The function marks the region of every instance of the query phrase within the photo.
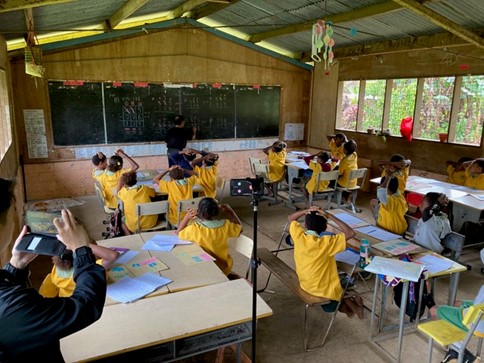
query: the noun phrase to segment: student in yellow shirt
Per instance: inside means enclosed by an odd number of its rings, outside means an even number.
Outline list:
[[[70,297],[73,293],[76,286],[74,279],[73,255],[71,251],[67,249],[62,259],[56,256],[52,257],[52,261],[54,265],[51,272],[46,276],[39,289],[39,293],[46,298],[61,297]],[[92,250],[93,254],[99,259],[96,262],[107,270],[112,266],[119,256],[119,252],[112,250],[112,249],[100,246],[94,243],[90,243],[89,246]]]
[[[276,141],[272,145],[267,147],[262,150],[268,156],[269,166],[269,173],[268,177],[271,182],[277,182],[283,179],[285,172],[286,145],[283,141]]]
[[[130,171],[136,171],[139,167],[139,165],[121,149],[116,151],[115,155],[111,156],[109,159],[107,167],[104,173],[99,176],[98,179],[102,186],[104,193],[106,201],[106,206],[112,209],[117,208],[117,199],[113,192],[117,188],[119,179],[121,176],[123,174]],[[123,168],[123,157],[129,161],[131,168]]]
[[[209,254],[215,258],[215,262],[225,275],[229,275],[232,269],[233,264],[233,260],[229,252],[228,242],[227,241],[229,237],[238,237],[242,231],[242,227],[238,217],[229,205],[220,205],[212,198],[205,198],[200,201],[197,211],[190,208],[180,224],[176,232],[181,239],[188,240],[196,243]],[[218,219],[221,210],[225,212],[231,217],[232,221],[225,219]],[[191,220],[194,223],[188,224]]]
[[[398,178],[399,187],[399,191],[402,196],[406,195],[405,194],[405,189],[409,174],[409,169],[411,165],[411,160],[406,158],[400,154],[393,154],[389,161],[379,161],[379,164],[383,169],[381,176],[382,178],[387,176],[392,175]]]
[[[349,187],[355,187],[357,183],[357,179],[349,180],[349,175],[352,170],[358,169],[357,160],[358,162],[357,152],[356,154],[357,145],[354,140],[350,140],[344,144],[343,147],[345,153],[345,157],[341,160],[338,166],[339,173],[339,177],[337,181],[337,185],[344,188]],[[346,204],[351,193],[343,191],[342,196]]]
[[[484,190],[484,158],[479,158],[471,161],[464,162],[463,165],[466,168],[465,171],[467,177],[464,185],[471,188],[477,189]]]
[[[218,154],[208,153],[199,158],[193,160],[191,163],[194,171],[198,173],[198,183],[204,188],[203,195],[207,197],[214,198],[216,194],[216,184],[218,160],[219,156]],[[200,162],[204,163],[200,166],[198,165]]]
[[[329,298],[334,302],[322,306],[323,310],[330,312],[335,310],[343,292],[334,255],[346,249],[346,240],[353,238],[356,234],[351,227],[331,214],[318,207],[314,206],[309,209],[298,211],[288,216],[289,232],[294,244],[294,257],[296,270],[301,288],[312,295]],[[356,312],[359,318],[363,318],[363,309],[348,299],[339,309],[352,317]],[[326,231],[328,218],[336,223],[341,232],[336,234]],[[305,215],[305,227],[301,226],[297,220]]]
[[[174,165],[160,174],[154,177],[153,182],[159,183],[160,192],[164,192],[168,194],[169,210],[169,222],[172,226],[176,226],[178,222],[178,214],[177,207],[180,200],[193,199],[193,186],[196,184],[198,175],[195,171],[184,169],[177,165]],[[163,177],[167,174],[169,174],[171,180],[163,180]],[[181,220],[186,212],[181,212],[183,213],[180,217]],[[185,177],[185,174],[190,175],[189,177]]]
[[[461,157],[457,162],[451,161],[446,161],[447,168],[446,170],[448,174],[447,182],[458,185],[464,185],[466,181],[467,177],[466,172],[464,165],[465,162],[472,161],[473,159],[469,157]]]
[[[343,159],[345,157],[344,148],[344,144],[348,141],[346,135],[342,133],[338,133],[335,135],[328,135],[327,138],[329,142],[329,148],[331,152],[333,158],[335,158],[339,160]]]
[[[399,193],[399,180],[396,176],[388,175],[382,179],[382,183],[377,190],[378,201],[371,200],[370,205],[376,220],[377,225],[393,233],[402,235],[406,231],[408,226],[404,216],[407,211],[408,207],[404,197]]]
[[[93,179],[97,179],[101,174],[103,174],[107,166],[107,158],[103,153],[99,151],[92,158],[92,162],[95,167],[92,171],[92,175]]]
[[[329,152],[322,152],[317,154],[316,161],[309,161],[309,167],[312,172],[311,178],[309,180],[306,184],[304,189],[305,193],[306,200],[308,200],[310,195],[323,190],[327,188],[329,184],[329,181],[320,181],[319,185],[317,185],[317,176],[319,172],[328,172],[332,170],[335,164]]]
[[[137,185],[137,179],[136,172],[132,171],[123,174],[119,180],[117,191],[118,198],[123,202],[124,209],[123,228],[125,235],[133,234],[138,228],[137,204],[147,203],[151,202],[151,198],[155,197],[155,190],[145,185]],[[147,229],[155,226],[158,219],[158,215],[148,215],[140,217],[140,225],[142,229]]]

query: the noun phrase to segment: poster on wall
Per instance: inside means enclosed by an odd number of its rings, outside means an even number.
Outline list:
[[[46,133],[45,128],[45,124],[44,111],[41,109],[24,109],[23,111],[27,142],[29,158],[31,159],[38,158],[47,158],[48,156]]]
[[[303,140],[304,138],[304,123],[286,123],[285,125],[285,129],[284,140],[289,141],[296,141]]]

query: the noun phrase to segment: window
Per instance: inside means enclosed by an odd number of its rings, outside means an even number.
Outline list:
[[[10,115],[9,101],[8,94],[8,87],[6,73],[5,71],[0,69],[0,160],[2,160],[6,153],[12,142],[11,124]]]
[[[377,131],[389,129],[390,135],[400,137],[400,123],[403,118],[412,116],[414,120],[413,138],[434,141],[444,141],[479,146],[482,138],[484,119],[484,74],[474,76],[456,76],[377,80],[358,80],[340,81],[339,86],[336,129],[364,132],[371,128]]]

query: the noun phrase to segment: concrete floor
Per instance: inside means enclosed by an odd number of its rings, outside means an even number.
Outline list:
[[[388,360],[369,343],[370,314],[367,310],[365,319],[349,319],[343,314],[338,314],[334,326],[324,347],[312,352],[305,352],[303,348],[303,333],[304,303],[295,296],[276,278],[271,277],[268,289],[275,293],[263,292],[261,296],[273,310],[273,316],[259,321],[257,332],[257,361],[266,363],[305,362],[384,362]],[[277,248],[288,215],[294,211],[281,204],[269,207],[267,200],[259,203],[257,243],[259,247]],[[484,282],[484,276],[479,272],[482,266],[478,249],[466,249],[461,261],[472,266],[472,270],[461,274],[459,286],[458,299],[473,298],[479,288]],[[94,195],[78,198],[86,201],[84,205],[71,208],[76,216],[82,220],[93,239],[101,239],[105,227],[100,221],[106,218]],[[225,195],[223,202],[231,205],[242,220],[245,235],[253,238],[253,210],[250,197],[233,197]],[[405,336],[404,342],[403,362],[424,362],[427,358],[427,341],[415,334]],[[310,327],[310,342],[314,344],[320,341],[331,316],[318,308],[312,308],[309,315]],[[38,286],[51,267],[49,259],[40,258],[31,265],[33,286]],[[358,196],[357,205],[364,210],[358,216],[374,223],[373,218],[368,210],[370,194],[361,192]],[[438,305],[446,303],[448,279],[443,279],[438,281],[435,299]],[[244,275],[248,264],[248,259],[234,252],[234,271]],[[372,292],[365,292],[366,288],[362,281],[357,281],[357,290],[364,296],[365,306],[371,307],[373,296]],[[392,302],[392,297],[389,293],[388,310],[389,323],[397,322],[398,310]],[[207,353],[182,362],[213,362],[216,353]],[[264,267],[259,267],[258,272],[258,286],[262,287],[266,282],[268,274]],[[290,250],[279,254],[280,258],[290,265],[294,267],[293,255]],[[386,349],[395,354],[397,346],[396,339],[392,339],[384,344]],[[434,349],[433,362],[439,362],[445,354]],[[225,362],[235,362],[234,355],[228,351],[225,356]],[[250,356],[251,341],[243,344],[244,351]],[[374,281],[372,277],[367,283],[373,288]],[[322,206],[326,206],[326,201],[317,201]],[[298,204],[302,209],[305,204]]]

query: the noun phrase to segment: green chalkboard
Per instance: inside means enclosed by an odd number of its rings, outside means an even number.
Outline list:
[[[179,114],[184,115],[187,127],[196,126],[198,140],[212,139],[251,138],[279,135],[280,102],[280,87],[263,86],[259,87],[219,84],[168,85],[136,82],[117,82],[89,83],[66,81],[49,81],[49,92],[55,145],[72,145],[151,142],[164,141],[167,130],[173,126],[174,117]]]

